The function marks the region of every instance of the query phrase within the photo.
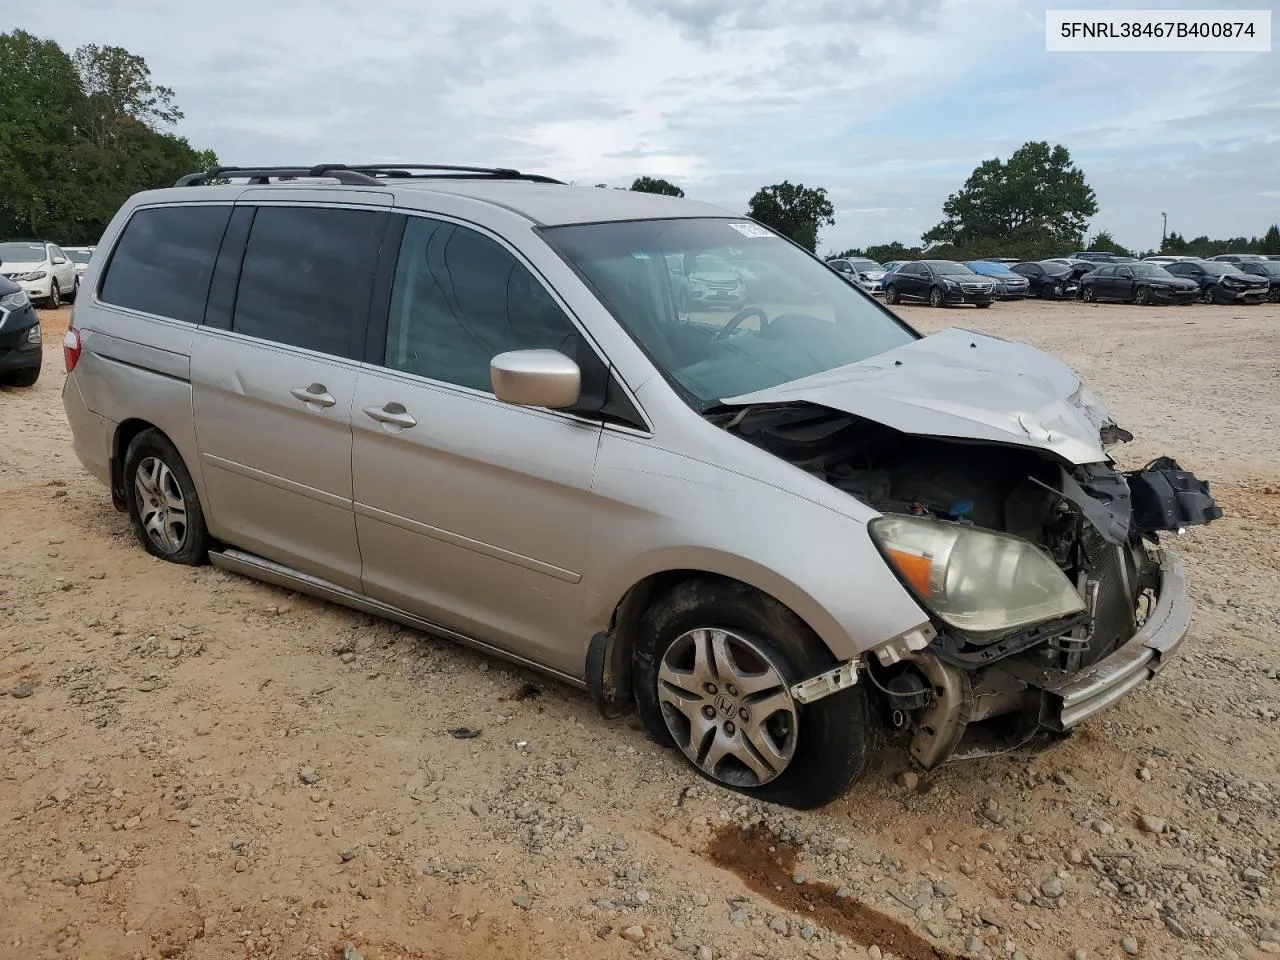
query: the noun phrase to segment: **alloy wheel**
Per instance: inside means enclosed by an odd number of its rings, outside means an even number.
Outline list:
[[[61,297],[59,288],[56,279],[51,282],[51,287],[49,301],[50,308],[55,309],[61,307]]]
[[[1092,286],[1085,286],[1082,295],[1083,300],[1091,303],[1095,301],[1095,294]]]
[[[147,535],[160,550],[167,554],[177,553],[182,547],[187,537],[187,517],[185,500],[177,477],[163,461],[156,457],[147,457],[140,461],[135,476],[135,493],[138,499],[138,512]]]
[[[741,635],[719,628],[697,628],[678,636],[663,654],[658,673],[658,702],[669,733],[689,760],[711,779],[736,788],[753,788],[769,783],[784,772],[794,756],[798,731],[797,710],[786,679],[764,650]]]
[[[929,301],[931,306],[937,308],[943,306],[943,298],[940,288],[934,287],[930,293]]]

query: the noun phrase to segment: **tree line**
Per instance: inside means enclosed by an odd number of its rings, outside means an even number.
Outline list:
[[[125,198],[140,190],[170,185],[183,174],[217,165],[214,152],[193,148],[186,139],[168,131],[183,117],[170,88],[154,83],[145,60],[119,47],[88,44],[68,54],[55,41],[41,39],[21,30],[0,34],[0,238],[52,239],[66,245],[95,243]]]
[[[0,35],[0,238],[53,238],[64,244],[95,243],[120,205],[134,192],[169,185],[184,174],[218,165],[214,151],[197,149],[171,130],[183,117],[170,88],[153,82],[146,60],[120,47],[87,44],[68,54],[55,42],[16,29]],[[982,162],[943,206],[943,219],[911,247],[898,242],[848,249],[832,256],[865,256],[882,261],[928,256],[952,259],[998,256],[1040,259],[1080,248],[1129,253],[1104,231],[1086,242],[1086,225],[1097,212],[1096,196],[1065,147],[1035,140],[1020,147],[1005,161],[995,158]],[[821,228],[835,224],[835,210],[825,188],[785,181],[760,188],[749,200],[746,214],[815,253]],[[1228,251],[1280,254],[1280,228],[1273,224],[1264,236],[1215,240],[1203,235],[1187,241],[1175,231],[1166,237],[1159,252],[1206,256]],[[641,175],[628,190],[684,197],[684,189],[665,179]]]

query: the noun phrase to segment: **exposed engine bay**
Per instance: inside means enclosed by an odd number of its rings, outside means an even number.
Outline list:
[[[1139,632],[1155,605],[1161,582],[1160,534],[1211,521],[1222,515],[1206,484],[1168,458],[1159,458],[1140,470],[1121,473],[1111,461],[1074,465],[1031,447],[910,435],[861,417],[805,402],[752,405],[712,416],[722,427],[844,491],[882,513],[922,517],[1010,534],[1036,545],[1066,575],[1083,600],[1081,612],[996,635],[976,636],[935,619],[936,634],[927,647],[889,665],[866,657],[863,675],[880,693],[889,725],[910,734],[912,756],[926,770],[946,761],[1003,752],[1063,733],[1071,727],[1052,706],[1052,691],[1115,654]],[[1131,435],[1108,421],[1099,434],[1104,447],[1132,439]]]

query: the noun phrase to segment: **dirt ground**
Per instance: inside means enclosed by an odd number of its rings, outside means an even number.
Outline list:
[[[0,943],[18,958],[430,958],[797,957],[1252,958],[1280,953],[1280,923],[1272,885],[1280,839],[1280,657],[1280,306],[1153,308],[1029,302],[984,311],[903,309],[923,329],[962,325],[1044,347],[1077,367],[1137,439],[1119,454],[1131,466],[1166,452],[1210,480],[1228,516],[1179,540],[1199,609],[1186,655],[1149,685],[1048,753],[959,764],[916,779],[896,751],[846,797],[823,810],[802,814],[743,801],[696,778],[676,754],[651,744],[632,717],[605,722],[581,693],[390,624],[209,568],[182,568],[150,559],[73,454],[59,397],[66,312],[45,313],[46,371],[34,390],[0,389]]]

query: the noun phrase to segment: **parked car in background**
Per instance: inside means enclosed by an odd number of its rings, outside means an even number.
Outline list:
[[[866,258],[836,258],[826,262],[850,282],[854,282],[872,294],[878,294],[882,292],[882,282],[886,274],[884,266],[873,260]]]
[[[979,275],[962,263],[945,260],[920,260],[907,262],[884,278],[885,303],[894,304],[905,301],[924,301],[935,307],[968,304],[981,308],[988,308],[995,299],[995,282]]]
[[[1181,561],[1161,535],[1222,516],[1206,484],[1165,456],[1126,472],[1110,451],[1131,437],[1067,365],[1024,344],[953,328],[926,337],[796,245],[738,213],[676,197],[562,185],[512,170],[286,167],[311,182],[269,183],[281,170],[216,169],[128,199],[111,220],[86,276],[87,296],[62,340],[67,375],[61,393],[75,455],[127,519],[140,548],[167,563],[214,566],[338,603],[540,669],[584,691],[607,717],[637,708],[644,728],[713,783],[766,802],[813,808],[835,799],[873,763],[891,715],[922,769],[1059,738],[1166,670],[1188,634],[1193,607]],[[695,322],[673,309],[667,255],[698,258],[745,246],[821,298],[816,305],[751,302],[732,316]]]
[[[1269,294],[1270,285],[1266,278],[1245,273],[1237,265],[1227,262],[1203,260],[1188,260],[1164,266],[1166,270],[1173,275],[1194,281],[1200,286],[1201,298],[1206,303],[1256,303],[1265,301]]]
[[[682,255],[667,255],[666,260],[669,272],[676,280],[674,287],[681,307],[687,310],[720,307],[734,308],[742,305],[746,298],[746,281],[743,274],[718,255],[710,254],[687,254]]]
[[[1225,262],[1238,264],[1248,262],[1265,261],[1266,257],[1260,254],[1221,254],[1209,257],[1205,259],[1211,262]]]
[[[1137,262],[1103,264],[1080,280],[1080,296],[1084,301],[1116,300],[1144,305],[1155,303],[1189,304],[1199,300],[1201,287],[1193,281],[1174,276],[1158,264]]]
[[[1011,270],[1008,266],[994,261],[975,260],[965,261],[965,265],[979,275],[989,278],[994,282],[996,300],[1014,300],[1026,298],[1029,293],[1029,283],[1026,277]]]
[[[95,249],[93,246],[78,246],[74,247],[63,247],[62,249],[74,265],[78,282],[85,272]]]
[[[1028,261],[1014,265],[1011,270],[1027,278],[1029,285],[1029,295],[1045,299],[1055,299],[1074,298],[1077,294],[1079,285],[1072,273],[1072,268],[1059,260]]]
[[[1237,265],[1243,273],[1266,278],[1270,283],[1268,299],[1272,302],[1280,302],[1280,261],[1265,260],[1243,262]]]
[[[983,258],[979,258],[978,262],[982,262],[995,263],[1010,267],[1018,263],[1023,262],[1023,258],[1005,257],[987,257]]]
[[[42,362],[42,333],[38,317],[25,291],[13,281],[0,276],[0,384],[22,387],[33,386],[39,378]]]
[[[1103,261],[1071,258],[1051,258],[1045,262],[1052,262],[1062,264],[1070,269],[1072,279],[1078,281],[1083,277],[1100,266]]]
[[[60,247],[48,241],[31,240],[27,241],[12,241],[0,243],[0,275],[16,282],[33,302],[52,307],[60,306],[63,300],[74,300],[78,279],[74,263]]]
[[[1172,263],[1187,260],[1198,259],[1192,256],[1180,255],[1155,255],[1142,258],[1142,262],[1161,263]]]

